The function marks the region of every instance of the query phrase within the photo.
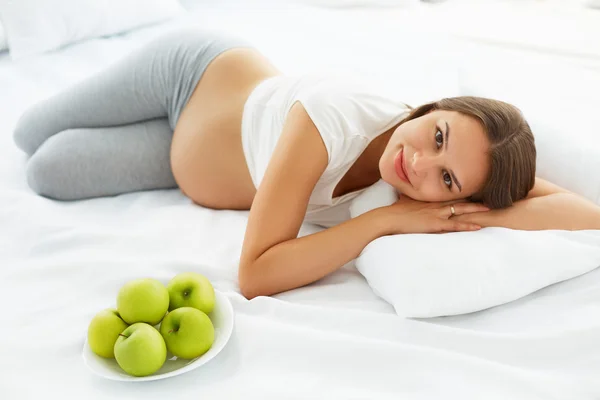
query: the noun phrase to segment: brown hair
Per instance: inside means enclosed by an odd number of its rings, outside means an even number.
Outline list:
[[[524,198],[533,187],[535,182],[536,166],[536,151],[534,137],[530,128],[521,111],[513,105],[497,100],[479,97],[466,96],[443,99],[422,105],[412,110],[409,114],[401,123],[420,117],[434,110],[456,111],[476,119],[481,123],[487,135],[490,145],[488,154],[490,158],[490,170],[482,189],[468,199],[480,202],[491,208],[502,208],[510,206],[515,202]]]

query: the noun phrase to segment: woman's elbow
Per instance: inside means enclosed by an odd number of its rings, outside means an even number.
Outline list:
[[[251,284],[250,284],[243,280],[240,280],[240,291],[241,293],[247,300],[251,300],[256,297],[261,296],[260,292],[256,287]]]
[[[252,265],[244,264],[240,264],[238,275],[238,279],[240,292],[246,299],[250,300],[254,298],[262,295],[262,294],[255,278],[255,274],[252,273]]]

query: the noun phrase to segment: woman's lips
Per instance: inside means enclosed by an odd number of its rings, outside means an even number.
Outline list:
[[[407,183],[411,184],[406,171],[404,160],[404,148],[402,148],[398,154],[396,156],[395,161],[394,159],[395,169],[396,173],[401,180]]]

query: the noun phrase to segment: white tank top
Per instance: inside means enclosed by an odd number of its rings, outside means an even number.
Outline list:
[[[408,106],[388,96],[383,95],[372,86],[361,83],[354,79],[312,74],[299,76],[276,76],[261,82],[250,95],[244,107],[241,130],[243,149],[248,167],[255,187],[259,187],[281,133],[287,115],[293,104],[297,101],[301,102],[318,130],[326,147],[328,155],[328,165],[312,192],[304,221],[328,227],[335,225],[350,218],[349,207],[350,201],[367,188],[333,198],[333,191],[342,178],[374,138],[383,133],[402,120],[410,110]]]

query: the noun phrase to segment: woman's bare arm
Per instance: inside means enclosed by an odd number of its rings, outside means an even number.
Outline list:
[[[526,199],[550,195],[550,194],[563,193],[571,193],[570,191],[548,181],[540,178],[536,177],[534,186],[527,195]]]
[[[475,223],[483,227],[503,227],[520,230],[546,230],[550,229],[569,230],[600,229],[600,207],[587,199],[549,182],[536,177],[536,182],[526,199],[519,201],[507,208],[487,211],[480,213],[457,216],[452,218],[461,221]]]

